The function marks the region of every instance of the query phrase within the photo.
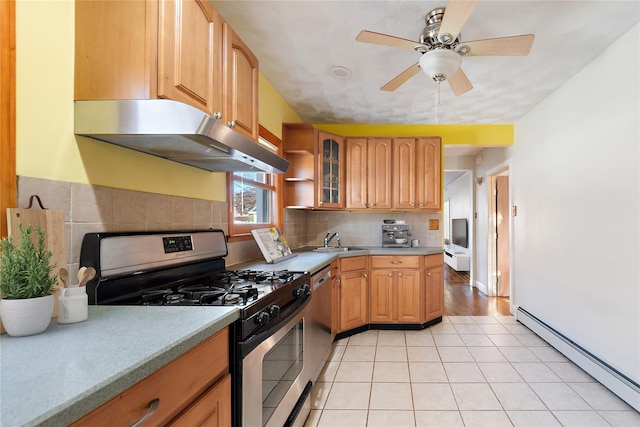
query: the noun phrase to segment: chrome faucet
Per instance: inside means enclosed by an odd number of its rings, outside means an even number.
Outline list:
[[[325,236],[324,241],[324,247],[328,247],[328,245],[330,242],[334,237],[337,238],[338,246],[339,247],[341,247],[341,242],[339,234],[336,232],[332,235],[331,236],[329,231]]]

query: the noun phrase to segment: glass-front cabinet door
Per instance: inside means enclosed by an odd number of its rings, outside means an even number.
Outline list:
[[[344,157],[344,138],[331,134],[323,132],[318,132],[318,149],[317,154],[318,162],[317,193],[317,208],[344,208],[344,165],[342,164]]]

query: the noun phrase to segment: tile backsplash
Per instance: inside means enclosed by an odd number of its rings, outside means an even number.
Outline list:
[[[84,234],[90,232],[198,229],[215,228],[228,232],[228,203],[150,193],[100,186],[18,176],[18,207],[28,207],[30,195],[38,195],[46,208],[64,210],[67,260],[70,277],[77,277],[80,249]],[[324,236],[329,232],[339,232],[343,246],[380,246],[382,242],[381,224],[383,219],[404,219],[411,227],[412,239],[420,239],[421,246],[442,246],[441,213],[429,213],[387,212],[388,213],[308,211],[286,209],[284,213],[284,234],[292,248],[322,245]],[[263,257],[254,240],[229,242],[226,263],[230,265]],[[440,219],[440,229],[429,230],[429,219]]]

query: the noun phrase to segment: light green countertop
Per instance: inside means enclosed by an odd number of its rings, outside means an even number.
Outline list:
[[[363,250],[345,252],[336,252],[326,253],[313,251],[314,247],[308,247],[294,250],[296,256],[274,264],[269,264],[260,259],[229,266],[226,268],[233,269],[246,269],[270,271],[277,270],[304,271],[308,271],[313,274],[332,262],[335,259],[347,257],[369,255],[399,255],[403,256],[418,255],[427,255],[440,254],[444,251],[442,247],[391,248],[373,247],[359,247]]]
[[[238,308],[229,307],[149,307],[89,306],[89,320],[80,323],[59,325],[54,318],[45,333],[28,337],[0,336],[0,426],[64,426],[94,409],[238,319]]]

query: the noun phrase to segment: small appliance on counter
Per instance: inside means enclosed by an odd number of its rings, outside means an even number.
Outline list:
[[[411,243],[409,230],[409,226],[404,221],[394,220],[384,220],[384,224],[382,226],[382,247],[386,247],[407,248],[411,247]]]

